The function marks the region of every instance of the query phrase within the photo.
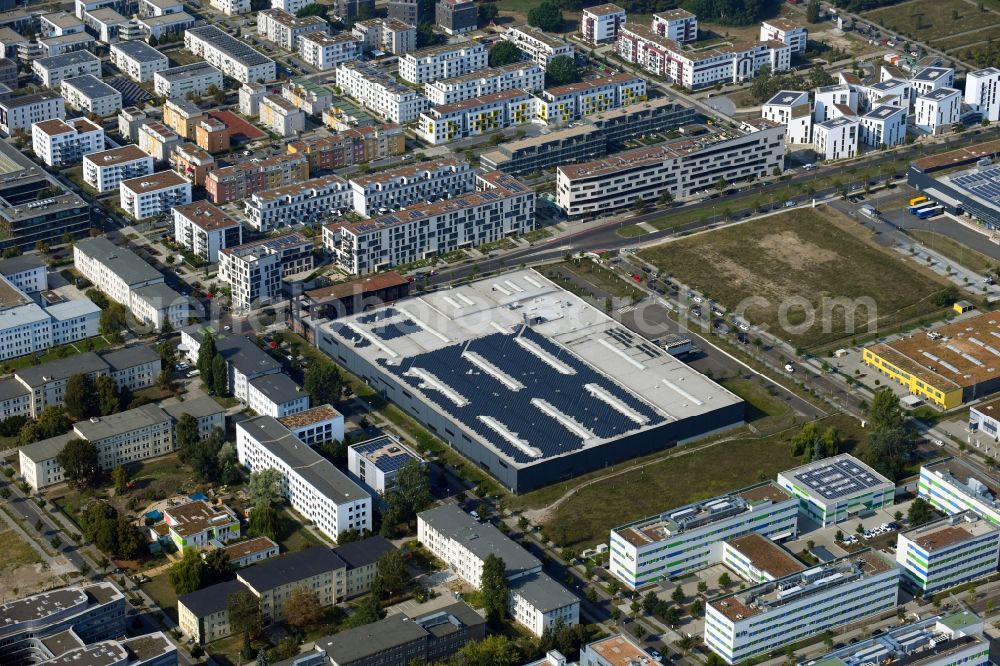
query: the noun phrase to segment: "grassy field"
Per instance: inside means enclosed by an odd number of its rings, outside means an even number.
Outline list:
[[[930,301],[930,296],[946,286],[942,279],[919,267],[908,265],[893,253],[872,243],[866,231],[830,208],[804,208],[659,245],[639,252],[643,259],[722,304],[728,311],[742,310],[751,323],[765,326],[794,346],[808,348],[831,343],[857,333],[866,333],[870,323],[882,330],[939,311]],[[837,298],[859,306],[852,317]],[[863,306],[874,300],[874,313]]]
[[[947,38],[938,39],[933,42],[932,46],[936,48],[947,52],[963,50],[966,47],[974,43],[993,41],[1000,39],[1000,25],[992,25],[976,31]]]
[[[633,301],[641,298],[646,294],[624,280],[615,272],[588,259],[577,261],[565,261],[541,267],[541,272],[566,288],[586,298],[602,298],[606,296]],[[594,286],[596,290],[582,289],[570,279],[560,279],[560,275],[568,277],[575,276],[581,280]]]
[[[798,421],[796,412],[784,401],[787,394],[777,389],[769,390],[760,384],[760,375],[755,375],[753,379],[747,379],[743,376],[720,379],[719,383],[727,389],[740,397],[747,403],[745,420],[759,430],[770,432],[774,432],[794,426]]]
[[[177,621],[177,597],[169,581],[169,569],[149,578],[148,582],[141,585],[141,589],[153,599],[160,608],[164,610],[171,619],[175,622]]]
[[[282,552],[295,552],[314,546],[326,544],[304,526],[306,520],[291,509],[286,507],[280,516],[285,526],[286,534],[279,542]]]
[[[2,529],[0,533],[0,572],[8,572],[19,567],[39,562],[41,559],[37,552],[12,529]]]
[[[790,454],[789,440],[795,429],[760,439],[742,438],[724,442],[683,455],[677,455],[656,463],[581,488],[560,505],[543,527],[549,538],[573,547],[583,547],[607,541],[609,532],[613,527],[684,504],[711,497],[775,477],[778,472],[795,466],[803,462]],[[852,450],[861,436],[860,426],[855,420],[843,415],[835,415],[824,420],[824,424],[836,427],[844,442],[844,451]],[[519,499],[530,502],[532,493]],[[727,464],[719,465],[719,459],[724,456]]]
[[[935,40],[947,38],[960,33],[1000,23],[1000,15],[989,11],[980,12],[975,5],[964,3],[948,3],[935,0],[913,0],[903,4],[865,12],[863,16],[879,25],[912,38],[936,46]],[[970,39],[969,43],[979,39]]]
[[[934,232],[923,230],[910,230],[909,233],[923,245],[941,254],[960,265],[977,272],[983,273],[997,266],[1000,262],[970,248],[944,235]]]

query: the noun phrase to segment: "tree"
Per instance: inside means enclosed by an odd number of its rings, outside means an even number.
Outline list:
[[[314,591],[304,587],[298,587],[291,592],[283,607],[283,616],[286,623],[295,628],[302,629],[319,622],[323,616],[323,609],[318,596]]]
[[[340,532],[337,538],[337,542],[338,546],[359,541],[363,539],[361,532],[356,528],[352,528]]]
[[[946,308],[951,306],[960,298],[960,294],[955,287],[949,286],[931,295],[931,302],[937,307],[942,308]]]
[[[558,0],[543,0],[528,11],[527,18],[528,24],[538,28],[546,32],[559,32],[562,26],[563,18]]]
[[[212,388],[214,384],[212,376],[214,358],[217,354],[217,349],[214,339],[211,334],[205,332],[198,353],[196,366],[200,372],[201,378],[206,387]]]
[[[478,641],[469,641],[454,655],[453,661],[456,666],[515,666],[524,663],[524,657],[514,641],[510,637],[500,634],[491,634]]]
[[[124,559],[133,559],[139,554],[143,547],[143,537],[136,526],[123,515],[119,515],[116,520],[115,525],[115,536],[116,542],[114,550],[114,554],[118,557]]]
[[[102,309],[99,320],[99,326],[101,333],[114,336],[119,336],[127,327],[127,313],[125,309],[121,304],[114,302],[109,302],[107,307]]]
[[[405,559],[401,550],[393,549],[383,554],[377,562],[375,576],[372,583],[372,595],[390,598],[405,588],[410,580],[410,575],[406,567]]]
[[[478,23],[480,27],[484,27],[493,21],[498,15],[499,11],[495,2],[490,1],[488,2],[484,2],[478,5]]]
[[[311,3],[303,7],[295,12],[296,17],[301,18],[312,16],[316,16],[325,17],[329,6],[315,3]]]
[[[795,456],[803,456],[807,461],[811,461],[833,456],[837,454],[839,447],[839,438],[835,428],[829,427],[821,431],[815,422],[810,422],[804,426],[802,430],[791,439],[791,453]]]
[[[890,389],[882,389],[875,393],[868,411],[871,423],[866,461],[879,472],[892,480],[902,475],[911,456],[913,447],[913,439],[905,427],[905,419],[897,398]]]
[[[248,524],[248,534],[251,536],[266,536],[275,541],[278,537],[280,518],[277,510],[274,506],[270,506],[261,504],[253,507],[249,513]]]
[[[112,479],[115,489],[116,494],[120,495],[127,491],[128,487],[128,477],[123,465],[116,465],[112,472]]]
[[[158,46],[159,42],[159,41],[156,36],[151,34],[149,38],[148,39],[148,44],[153,47],[154,47]]]
[[[197,419],[188,413],[182,413],[178,420],[175,430],[178,447],[178,456],[182,462],[189,462],[190,459],[200,438]]]
[[[488,61],[490,67],[497,67],[517,62],[523,58],[523,54],[517,46],[512,42],[504,40],[495,45],[489,52]]]
[[[378,599],[373,595],[367,595],[357,607],[355,612],[349,619],[347,623],[349,627],[356,627],[375,622],[385,617],[385,613]]]
[[[250,654],[251,644],[251,637],[258,635],[263,627],[263,619],[259,600],[249,591],[232,592],[227,598],[227,608],[229,615],[230,625],[234,632],[242,634],[243,638],[243,652],[245,657]]]
[[[437,36],[434,30],[434,23],[423,22],[417,25],[416,40],[416,44],[418,48],[421,48],[435,44],[437,40]]]
[[[548,87],[566,85],[580,81],[580,74],[571,56],[557,56],[550,61],[546,68],[546,84]]]
[[[344,389],[344,380],[339,368],[330,363],[316,363],[309,366],[305,373],[304,380],[304,388],[312,399],[314,405],[334,404],[341,399]]]
[[[214,482],[218,480],[221,472],[222,466],[220,459],[220,453],[225,443],[225,437],[221,428],[215,427],[209,437],[195,445],[188,458],[188,461],[199,480],[206,482]]]
[[[432,501],[430,490],[430,481],[428,468],[420,462],[415,460],[409,460],[400,470],[393,485],[386,492],[384,498],[386,505],[383,515],[383,536],[392,536],[395,531],[395,526],[403,522],[407,522],[415,518],[416,514],[428,507]]]
[[[202,587],[205,564],[200,555],[198,549],[190,548],[184,551],[182,558],[171,567],[169,574],[169,582],[178,596],[196,591]]]
[[[820,9],[818,0],[810,0],[806,9],[806,18],[809,23],[817,23],[819,20],[819,15]]]
[[[282,474],[278,469],[269,468],[253,472],[250,476],[248,484],[248,492],[251,502],[255,506],[274,506],[282,500]]]
[[[724,572],[719,578],[718,581],[719,586],[725,588],[729,587],[732,583],[732,580],[728,573]]]
[[[203,558],[204,566],[202,573],[203,584],[212,584],[229,579],[232,571],[232,565],[228,553],[222,549],[213,549],[204,554]]]
[[[934,519],[934,513],[932,505],[922,498],[917,498],[911,504],[908,510],[907,515],[908,521],[912,527],[920,526],[929,522]]]
[[[85,374],[77,373],[69,377],[66,384],[64,402],[67,412],[72,416],[78,419],[84,419],[96,413],[97,401],[94,381]]]
[[[211,387],[216,395],[225,395],[228,391],[228,369],[225,360],[221,354],[216,354],[212,362],[212,369],[211,374],[212,382]]]
[[[679,586],[674,589],[671,597],[674,602],[678,604],[682,604],[685,602],[686,598],[682,588]]]
[[[94,385],[96,394],[97,410],[103,417],[118,412],[121,408],[121,397],[117,383],[113,378],[108,375],[101,375],[94,381]]]
[[[507,607],[508,585],[505,572],[506,568],[503,559],[491,553],[484,561],[482,569],[480,591],[486,615],[487,621],[494,626],[498,626],[504,617]]]
[[[92,443],[84,439],[75,438],[68,441],[61,451],[57,454],[56,459],[63,471],[66,479],[78,487],[84,487],[94,482],[98,475],[99,470],[97,449]]]

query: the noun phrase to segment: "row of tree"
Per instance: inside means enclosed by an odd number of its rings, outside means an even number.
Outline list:
[[[808,90],[835,83],[833,77],[819,65],[815,65],[805,76],[798,73],[775,74],[766,66],[762,68],[751,84],[751,94],[755,101],[761,103],[765,102],[782,90]]]
[[[111,505],[101,501],[94,501],[81,514],[79,522],[81,530],[85,538],[103,552],[116,558],[130,560],[141,555],[145,547],[145,540],[137,527]]]
[[[203,383],[208,390],[218,395],[225,395],[229,389],[229,378],[228,367],[222,355],[218,352],[214,337],[209,334],[205,334],[199,349],[196,365]]]

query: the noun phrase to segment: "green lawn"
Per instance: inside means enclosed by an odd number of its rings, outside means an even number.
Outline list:
[[[797,347],[813,348],[877,331],[886,331],[910,321],[942,311],[931,303],[930,296],[947,286],[942,278],[873,243],[868,232],[827,206],[815,208],[802,208],[667,243],[641,251],[640,257],[718,302],[731,312],[741,312],[753,325],[767,325],[769,332]]]
[[[999,265],[1000,261],[973,250],[945,235],[925,230],[910,230],[909,233],[923,245],[941,254],[960,265],[976,272],[983,273]]]
[[[319,545],[327,545],[303,525],[305,519],[291,509],[286,507],[282,513],[281,518],[286,534],[279,542],[282,552],[295,552]]]
[[[108,339],[101,335],[95,337],[51,349],[37,357],[29,355],[7,360],[3,362],[8,371],[25,368],[47,362],[54,361],[88,351],[97,351],[109,347],[111,343]]]
[[[545,239],[551,236],[552,232],[545,228],[539,228],[523,234],[522,238],[530,243]]]
[[[143,591],[150,596],[157,605],[166,612],[169,617],[175,622],[177,622],[177,597],[169,581],[169,570],[164,570],[163,572],[149,578],[148,582],[144,583],[140,586]]]
[[[620,227],[617,231],[618,235],[627,238],[637,237],[645,234],[649,232],[636,224]]]
[[[12,529],[5,529],[0,531],[0,571],[10,571],[19,567],[39,562],[41,558],[31,545],[26,542]]]
[[[1000,15],[989,11],[980,12],[974,4],[940,2],[936,0],[914,0],[899,7],[887,7],[863,13],[865,18],[889,29],[920,41],[934,45],[935,40],[946,38],[956,34],[1000,23]],[[969,43],[977,40],[970,37]]]
[[[586,298],[600,298],[601,294],[575,283],[572,278],[594,286],[595,290],[619,299],[626,299],[632,301],[641,299],[645,294],[617,273],[588,259],[582,259],[561,262],[540,267],[540,271],[547,277],[554,280],[563,287]]]
[[[759,375],[754,375],[754,379],[747,379],[743,377],[731,377],[718,380],[721,385],[741,398],[747,403],[746,414],[746,421],[759,430],[772,432],[790,427],[796,424],[798,420],[795,412],[786,401],[787,393],[776,388],[769,390],[761,385],[761,381],[766,381]]]

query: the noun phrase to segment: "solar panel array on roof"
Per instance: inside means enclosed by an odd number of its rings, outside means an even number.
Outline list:
[[[952,179],[953,183],[979,196],[1000,206],[1000,167],[993,167],[967,173]]]
[[[875,475],[852,460],[844,459],[838,459],[828,465],[819,466],[799,474],[798,479],[826,499],[834,499],[855,494],[883,483]]]
[[[353,447],[358,453],[367,456],[377,452],[380,454],[373,461],[378,469],[385,473],[389,473],[399,470],[409,462],[415,459],[409,452],[390,437],[379,437],[364,443],[358,444]]]

